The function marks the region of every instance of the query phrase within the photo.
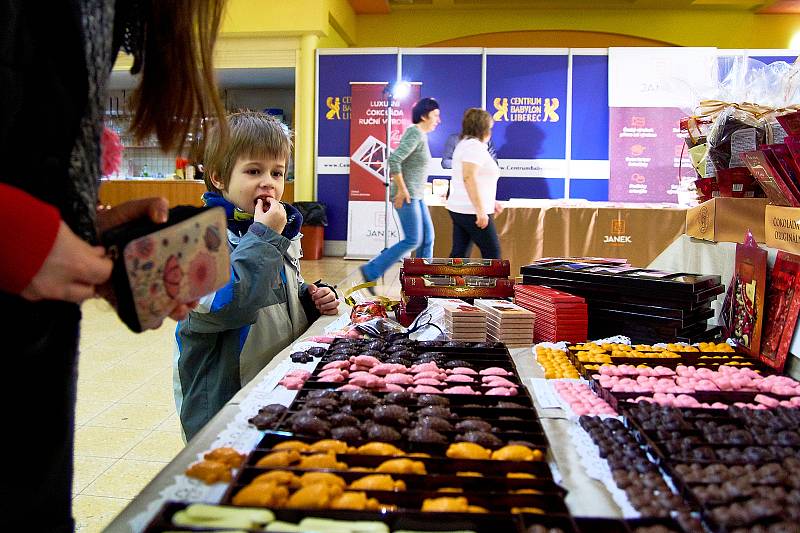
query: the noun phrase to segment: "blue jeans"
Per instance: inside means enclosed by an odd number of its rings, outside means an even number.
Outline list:
[[[395,263],[401,259],[408,251],[416,250],[416,258],[431,258],[433,253],[434,231],[428,208],[422,199],[411,199],[411,203],[404,203],[400,209],[396,209],[404,234],[404,238],[394,245],[385,250],[362,267],[362,272],[368,281],[372,281],[378,278]]]

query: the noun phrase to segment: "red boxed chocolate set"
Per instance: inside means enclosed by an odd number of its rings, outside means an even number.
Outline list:
[[[518,305],[535,313],[533,332],[533,339],[534,343],[546,341],[551,342],[565,341],[573,343],[582,342],[587,339],[588,329],[588,322],[587,307],[584,298],[546,287],[534,285],[517,284],[514,288],[514,302]]]
[[[427,297],[464,299],[470,302],[475,298],[508,298],[513,296],[514,281],[508,278],[510,271],[509,260],[460,258],[442,258],[420,259],[405,259],[400,272],[401,292],[401,303],[397,310],[397,318],[400,323],[406,326],[410,325],[427,306]]]

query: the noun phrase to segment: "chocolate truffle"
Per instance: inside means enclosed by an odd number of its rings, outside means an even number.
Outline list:
[[[354,426],[343,426],[339,427],[335,427],[331,429],[331,437],[334,439],[340,440],[348,442],[355,442],[361,440],[361,432],[358,427]]]
[[[450,405],[450,400],[442,395],[432,394],[422,394],[417,397],[417,404],[420,406],[437,406],[446,407]]]
[[[381,405],[374,408],[372,415],[374,421],[380,424],[395,426],[406,426],[410,415],[408,409],[399,405]]]
[[[359,422],[358,418],[349,414],[340,412],[330,415],[328,420],[333,427],[353,426],[357,426]]]
[[[401,434],[393,428],[388,426],[374,423],[371,423],[365,426],[365,435],[367,440],[386,442],[393,442],[401,439]]]
[[[407,431],[407,438],[410,442],[429,443],[444,444],[448,443],[448,439],[439,432],[429,428],[421,427],[416,427]]]
[[[485,421],[481,420],[476,420],[471,419],[467,420],[463,420],[457,423],[455,427],[457,431],[463,432],[476,431],[487,432],[491,432],[492,428],[491,424]]]
[[[416,399],[413,394],[405,391],[400,391],[398,392],[393,392],[386,394],[384,400],[387,404],[408,405],[412,405],[416,403]]]
[[[318,418],[310,416],[300,416],[291,420],[291,427],[294,432],[299,434],[323,437],[327,437],[330,432],[330,424]]]
[[[479,431],[469,431],[456,437],[456,442],[471,442],[487,448],[496,448],[503,445],[503,441],[491,433]]]
[[[432,416],[423,416],[414,423],[415,427],[419,427],[431,429],[437,431],[452,431],[453,427],[452,424],[443,418]]]

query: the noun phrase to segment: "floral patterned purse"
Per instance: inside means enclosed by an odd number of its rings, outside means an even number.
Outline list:
[[[226,213],[222,207],[206,208],[187,206],[178,206],[170,209],[167,223],[157,224],[143,218],[112,228],[100,237],[114,263],[111,280],[118,315],[131,330],[138,332],[158,327],[176,305],[193,301],[224,286],[230,280],[230,259],[226,236]]]

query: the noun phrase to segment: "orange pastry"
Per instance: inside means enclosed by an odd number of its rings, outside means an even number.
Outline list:
[[[483,474],[479,472],[469,471],[460,471],[456,473],[457,476],[466,477],[483,477]]]
[[[237,506],[281,507],[285,505],[289,494],[287,487],[271,482],[265,482],[263,483],[251,483],[240,490],[233,498],[232,503]]]
[[[535,507],[511,507],[511,513],[514,514],[528,513],[535,514],[545,514],[543,510],[539,508]]]
[[[426,468],[424,463],[420,461],[416,461],[409,459],[394,459],[383,462],[376,468],[376,472],[404,474],[426,474]]]
[[[467,512],[474,513],[486,513],[490,512],[485,508],[480,506],[473,505],[469,505],[467,509]]]
[[[302,488],[309,485],[321,483],[337,486],[343,489],[346,487],[346,483],[344,479],[334,474],[327,472],[309,472],[302,475],[299,479],[299,483]]]
[[[343,462],[338,462],[335,455],[327,453],[304,456],[301,459],[298,468],[305,469],[329,469],[344,470],[348,468],[347,464]]]
[[[467,512],[469,507],[468,499],[464,497],[442,497],[440,498],[424,499],[421,510],[424,512]]]
[[[283,470],[273,470],[259,475],[252,480],[250,484],[266,483],[264,482],[274,483],[281,485],[285,485],[293,487],[299,487],[299,479],[294,473]]]
[[[289,450],[285,451],[281,451],[273,452],[261,458],[256,464],[257,467],[287,467],[300,460],[300,454],[295,450]]]
[[[379,442],[370,442],[359,447],[355,450],[355,454],[368,455],[393,456],[404,455],[404,452],[398,448],[390,444]]]
[[[345,492],[333,500],[330,506],[333,509],[362,510],[376,510],[381,506],[377,499],[371,498],[367,498],[366,492]]]
[[[542,494],[542,492],[538,490],[530,488],[525,488],[521,489],[513,490],[510,492],[513,494]]]
[[[493,452],[491,458],[495,460],[518,461],[540,461],[544,459],[543,454],[540,450],[532,450],[526,446],[520,445],[507,445]]]
[[[443,487],[438,489],[437,488],[437,492],[456,493],[463,493],[463,489],[458,487]]]
[[[508,478],[525,479],[536,479],[536,476],[532,474],[528,473],[520,472],[510,472],[506,474],[507,479]]]
[[[460,443],[451,444],[447,450],[446,455],[447,457],[457,459],[490,459],[491,451],[477,444],[469,442],[458,442]]]
[[[217,461],[203,460],[189,466],[185,473],[189,477],[201,480],[207,484],[211,484],[219,482],[228,482],[232,479],[230,468],[225,464]]]
[[[204,455],[204,459],[213,461],[217,461],[225,464],[230,468],[239,468],[245,459],[245,454],[241,454],[234,449],[229,447],[221,447],[208,452]]]
[[[333,439],[324,439],[311,444],[308,451],[319,453],[323,452],[326,453],[347,453],[348,449],[348,446],[345,442]]]
[[[286,450],[294,450],[300,452],[304,452],[308,451],[309,447],[307,443],[301,441],[295,440],[288,440],[275,445],[271,448],[275,451]]]
[[[365,490],[399,491],[403,491],[406,490],[406,483],[402,480],[394,480],[390,475],[383,475],[376,474],[363,477],[356,480],[351,483],[350,488],[354,489]]]
[[[333,500],[342,494],[342,488],[322,483],[321,483],[319,484],[309,485],[298,490],[290,497],[286,505],[289,508],[299,508],[322,509],[328,508]]]

